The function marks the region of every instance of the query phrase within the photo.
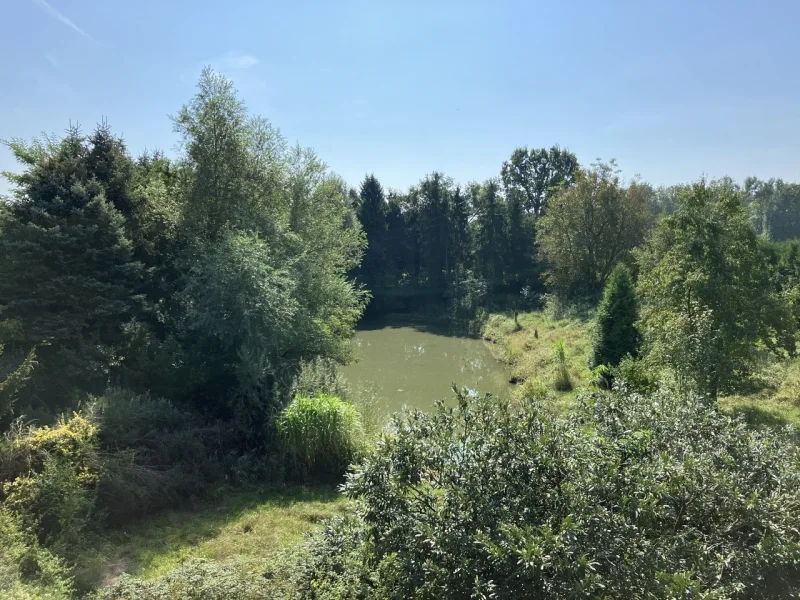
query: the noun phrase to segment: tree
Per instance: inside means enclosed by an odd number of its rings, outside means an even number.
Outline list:
[[[504,250],[506,246],[504,225],[505,209],[505,203],[501,193],[499,183],[495,180],[489,180],[482,184],[474,183],[469,188],[469,194],[475,215],[474,220],[477,270],[480,275],[490,290],[499,290],[505,285],[505,262]]]
[[[426,276],[426,287],[431,300],[442,299],[447,288],[448,274],[452,265],[452,249],[450,245],[450,232],[449,219],[452,194],[452,180],[440,173],[434,172],[422,180],[415,192],[418,204],[419,218],[418,224],[421,241],[422,258]]]
[[[366,235],[368,244],[358,272],[367,289],[372,293],[372,305],[374,310],[381,311],[387,282],[386,256],[387,228],[387,204],[382,186],[374,175],[367,175],[362,183],[359,196],[358,216],[362,229]]]
[[[142,264],[135,259],[124,216],[109,199],[109,195],[127,196],[127,171],[130,160],[119,145],[110,140],[106,126],[101,126],[88,141],[74,128],[61,141],[9,142],[9,147],[25,169],[22,174],[8,176],[15,185],[14,200],[3,208],[0,242],[0,289],[3,341],[10,352],[26,354],[38,345],[37,359],[41,367],[32,373],[27,397],[52,405],[63,404],[73,388],[99,392],[109,383],[125,359],[120,350],[126,342],[126,325],[145,315],[146,304],[140,292],[144,276]]]
[[[629,269],[621,262],[612,272],[605,286],[603,297],[597,310],[596,325],[591,362],[593,368],[600,365],[616,366],[627,355],[636,356],[638,345],[638,333],[636,327],[638,316],[638,305],[634,286]]]
[[[311,150],[288,146],[279,132],[263,119],[249,116],[230,81],[208,69],[203,71],[195,98],[178,113],[175,123],[185,148],[186,181],[181,187],[186,196],[183,202],[185,217],[180,234],[186,241],[181,262],[185,274],[179,291],[180,309],[175,330],[185,349],[190,370],[186,393],[206,408],[226,415],[235,414],[244,432],[257,439],[268,431],[264,426],[288,400],[289,386],[302,361],[320,357],[343,361],[349,357],[352,329],[365,308],[365,292],[346,275],[359,264],[366,241],[354,212],[348,189]]]
[[[578,167],[577,157],[567,150],[554,146],[549,149],[529,149],[525,147],[517,148],[512,154],[509,160],[503,163],[501,173],[507,197],[519,195],[519,200],[526,212],[538,216],[546,213],[548,201],[559,188],[572,186]]]
[[[670,368],[681,385],[695,388],[714,397],[720,392],[732,390],[750,373],[756,358],[756,344],[760,342],[776,351],[774,340],[783,338],[780,334],[790,318],[788,307],[770,285],[768,268],[745,206],[742,192],[723,182],[708,182],[701,180],[679,194],[677,211],[660,222],[647,242],[636,255],[639,272],[638,290],[642,303],[641,328],[648,357],[656,363]]]
[[[537,223],[538,241],[548,263],[546,277],[548,282],[560,295],[567,296],[596,293],[603,288],[609,275],[618,263],[630,261],[631,250],[642,242],[653,220],[649,206],[648,187],[635,181],[626,187],[620,182],[614,161],[610,163],[598,163],[590,170],[577,172],[575,185],[561,190],[552,198],[550,209]]]

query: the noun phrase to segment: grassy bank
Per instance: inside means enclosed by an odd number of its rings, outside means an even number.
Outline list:
[[[575,312],[565,315],[554,315],[552,311],[521,312],[515,321],[512,313],[496,313],[491,315],[485,325],[483,334],[496,358],[509,366],[512,380],[517,382],[512,388],[512,397],[516,399],[546,395],[555,401],[555,407],[562,408],[589,382],[591,374],[588,363],[591,346],[592,314]],[[749,423],[756,425],[779,426],[790,424],[800,428],[800,358],[766,362],[753,383],[753,388],[750,392],[720,398],[720,405],[731,414],[743,415]],[[569,391],[558,391],[555,385],[559,367],[554,348],[558,340],[562,341],[566,350],[566,366],[573,389]]]
[[[305,534],[319,527],[323,521],[346,510],[346,501],[334,487],[302,487],[268,488],[253,487],[245,489],[222,490],[211,500],[190,510],[173,510],[149,517],[127,527],[109,532],[107,536],[96,540],[92,547],[85,553],[76,570],[76,585],[83,591],[113,584],[124,572],[146,580],[158,578],[190,559],[199,558],[221,561],[235,559],[256,568],[303,539]]]
[[[483,337],[488,341],[495,357],[509,366],[513,386],[512,395],[517,399],[548,393],[561,400],[566,401],[573,397],[578,389],[587,385],[590,375],[588,360],[591,344],[590,336],[591,322],[588,314],[559,315],[546,311],[519,313],[515,321],[512,313],[497,313],[490,316],[484,328]],[[561,341],[565,350],[565,365],[572,390],[556,389],[561,367],[555,348]]]

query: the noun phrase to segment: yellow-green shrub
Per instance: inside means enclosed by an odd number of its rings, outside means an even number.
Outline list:
[[[98,426],[78,413],[69,418],[62,418],[52,427],[23,426],[16,429],[6,439],[4,444],[0,486],[3,509],[15,515],[26,529],[34,533],[40,542],[62,555],[71,555],[79,542],[81,533],[91,518],[94,508],[97,488],[102,470],[97,451]]]

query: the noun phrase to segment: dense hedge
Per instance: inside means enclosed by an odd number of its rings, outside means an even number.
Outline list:
[[[471,400],[462,395],[456,408],[440,407],[433,415],[414,411],[395,421],[395,429],[347,480],[346,492],[357,500],[357,518],[334,523],[313,541],[298,573],[298,593],[308,598],[670,598],[785,597],[800,590],[797,565],[800,558],[800,478],[797,448],[786,432],[759,432],[721,413],[706,400],[660,392],[648,396],[619,392],[595,392],[581,396],[575,413],[558,421],[535,404],[513,409],[507,403],[489,398]]]

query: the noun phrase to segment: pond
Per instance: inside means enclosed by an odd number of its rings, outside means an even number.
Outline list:
[[[504,394],[508,386],[508,373],[505,367],[493,357],[484,341],[477,338],[453,336],[413,326],[386,326],[357,331],[353,340],[358,360],[342,369],[343,375],[348,379],[355,397],[374,396],[376,403],[375,409],[387,416],[405,406],[426,410],[432,408],[438,399],[453,401],[452,383],[469,388],[478,393]]]

